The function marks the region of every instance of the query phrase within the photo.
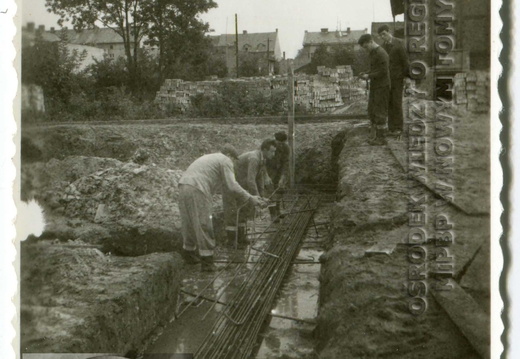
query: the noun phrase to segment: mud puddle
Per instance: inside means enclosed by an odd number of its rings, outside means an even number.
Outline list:
[[[288,358],[299,358],[312,352],[314,348],[314,342],[311,337],[315,326],[313,322],[318,313],[318,304],[319,282],[320,264],[301,263],[293,265],[285,281],[275,305],[271,312],[274,316],[270,318],[269,326],[261,335],[263,339],[256,358],[258,359],[283,357]],[[312,249],[303,247],[296,260],[317,262],[322,251],[318,249]],[[287,318],[302,319],[302,321],[295,320]]]
[[[231,300],[261,254],[249,248],[239,250],[226,247],[217,249],[215,257],[219,272],[215,273],[201,273],[199,264],[188,266],[177,311],[177,318],[172,318],[171,323],[158,332],[144,352],[149,353],[195,353],[204,341],[220,313]],[[260,335],[256,358],[270,358],[285,357],[298,358],[313,351],[314,347],[312,332],[315,326],[314,319],[317,315],[318,303],[320,264],[311,262],[317,262],[322,252],[321,243],[326,237],[326,228],[321,226],[315,228],[310,226],[294,264],[288,273],[271,313],[273,314]],[[261,249],[268,245],[270,238],[256,240],[254,247]],[[256,223],[256,231],[265,229],[265,223]],[[316,213],[315,218],[316,223],[325,216],[321,213]],[[243,264],[233,262],[248,262]],[[322,212],[323,205],[318,211]]]

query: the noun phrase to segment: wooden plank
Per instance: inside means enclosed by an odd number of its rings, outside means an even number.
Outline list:
[[[449,280],[454,289],[441,291],[433,289],[431,292],[436,300],[447,313],[451,319],[471,344],[481,357],[485,359],[490,358],[490,321],[488,316],[470,295],[463,290],[454,280]]]

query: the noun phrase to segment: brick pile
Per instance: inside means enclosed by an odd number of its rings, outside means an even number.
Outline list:
[[[364,88],[365,84],[354,77],[351,66],[339,66],[333,69],[320,66],[317,75],[310,75],[300,74],[295,76],[295,103],[310,112],[327,112],[351,102],[361,99],[366,96]],[[172,105],[185,112],[191,105],[191,97],[200,94],[207,96],[213,96],[217,95],[220,87],[226,83],[241,83],[249,93],[253,92],[260,93],[268,97],[287,88],[287,76],[271,76],[269,77],[258,77],[192,82],[188,82],[177,79],[168,79],[157,93],[155,101],[161,107]]]
[[[454,80],[454,100],[457,105],[464,105],[470,112],[488,112],[490,105],[489,73],[478,71],[473,72],[461,73],[456,73]]]

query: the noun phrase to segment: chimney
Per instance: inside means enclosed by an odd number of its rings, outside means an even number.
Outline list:
[[[39,25],[38,27],[38,31],[40,32],[44,32],[45,30],[45,25]]]
[[[33,22],[28,22],[27,25],[27,31],[29,32],[33,32],[35,28],[35,23]]]
[[[276,32],[278,32],[278,28],[276,28]]]
[[[247,34],[247,30],[243,30],[243,34]]]
[[[286,54],[284,50],[283,52],[283,58],[285,61],[286,58]]]
[[[55,28],[54,27],[50,27],[50,29],[51,33],[55,33]]]
[[[321,32],[324,33],[328,33],[328,28],[321,28]]]
[[[351,32],[351,28],[349,27],[347,27],[347,34],[350,34]]]

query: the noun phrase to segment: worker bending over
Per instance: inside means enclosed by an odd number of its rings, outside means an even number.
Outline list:
[[[263,197],[265,193],[265,186],[270,185],[271,181],[268,175],[265,167],[267,159],[271,159],[274,155],[276,151],[276,141],[272,139],[267,139],[262,142],[260,149],[244,153],[238,157],[236,172],[236,177],[239,184],[252,195]],[[234,196],[224,196],[224,214],[228,241],[234,243],[235,239],[238,239],[238,244],[243,245],[247,244],[246,233],[246,226],[247,220],[254,217],[255,207],[249,203],[244,206],[242,201]]]
[[[253,206],[266,206],[265,202],[259,195],[251,195],[238,184],[235,178],[233,160],[237,159],[238,153],[234,147],[226,145],[221,152],[205,155],[194,161],[183,174],[179,182],[179,207],[181,219],[181,227],[183,240],[184,258],[189,263],[201,262],[202,271],[214,271],[214,249],[216,244],[213,232],[211,216],[212,204],[212,197],[218,189],[222,189],[224,193],[232,194],[238,203],[249,203]]]

